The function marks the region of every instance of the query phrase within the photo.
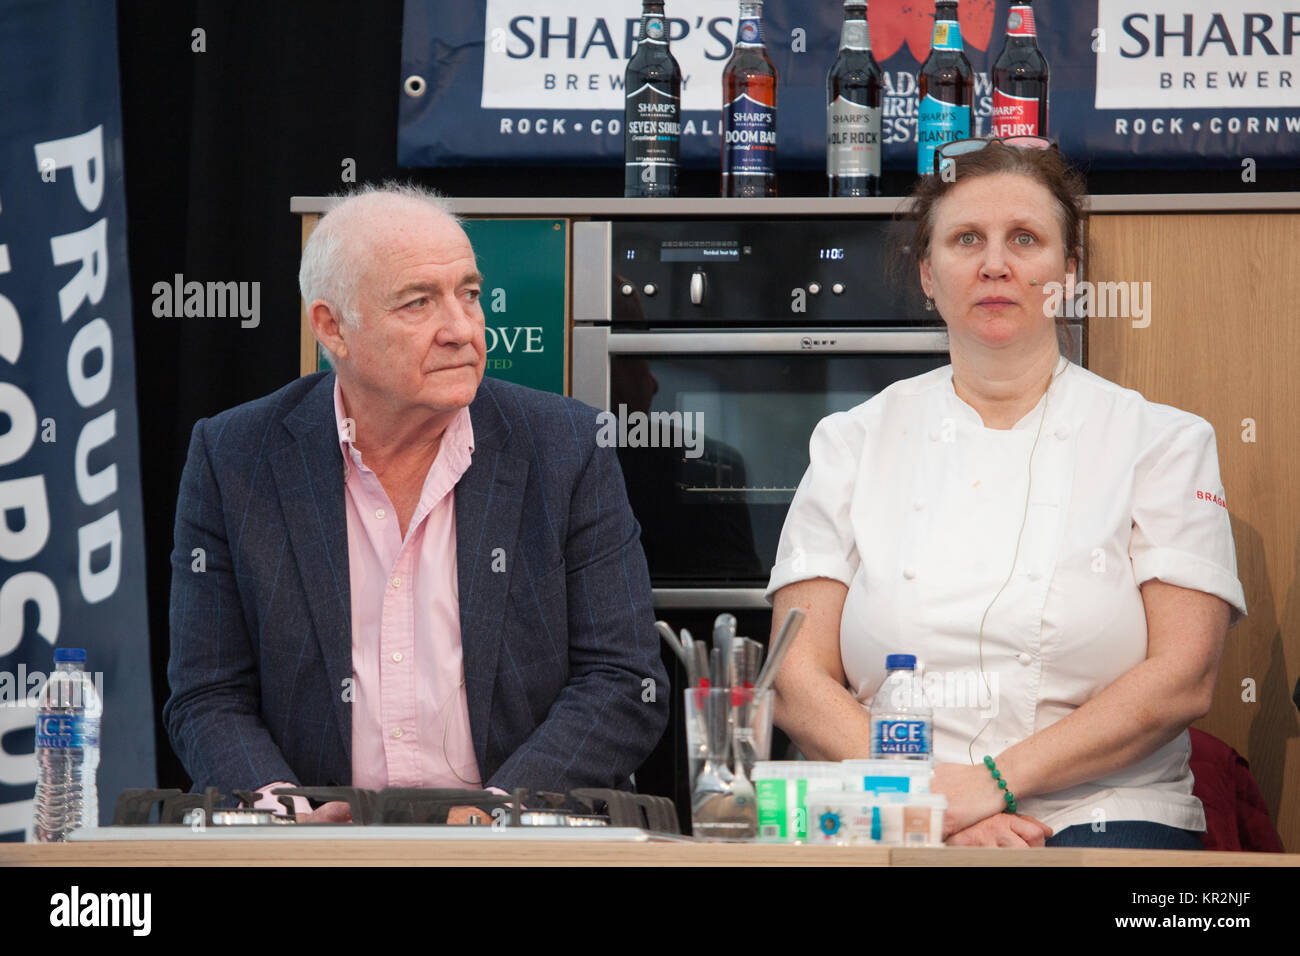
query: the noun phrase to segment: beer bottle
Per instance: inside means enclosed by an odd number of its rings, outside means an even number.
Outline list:
[[[991,130],[993,136],[1004,137],[1023,135],[1048,136],[1049,66],[1037,45],[1032,0],[1015,0],[1009,10],[1005,43],[993,66],[993,92]]]
[[[762,0],[740,0],[737,41],[723,74],[723,142],[721,195],[725,197],[753,197],[776,196],[776,112],[777,70],[765,50],[761,29]]]
[[[637,47],[625,71],[625,108],[624,127],[625,149],[625,197],[647,197],[676,196],[681,124],[681,71],[669,48],[669,40],[663,0],[644,0],[642,18]]]
[[[958,20],[956,0],[937,0],[931,50],[921,69],[918,81],[918,138],[917,171],[921,176],[933,174],[933,149],[947,142],[970,137],[973,96],[973,70],[964,53]]]
[[[844,16],[839,53],[829,72],[827,80],[827,172],[830,196],[875,196],[880,194],[881,159],[882,73],[871,52],[867,16],[867,0],[844,0]]]

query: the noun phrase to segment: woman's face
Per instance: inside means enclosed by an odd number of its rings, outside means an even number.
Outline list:
[[[1045,186],[1026,176],[1012,173],[997,173],[961,181],[937,204],[929,254],[920,267],[922,286],[947,325],[951,344],[992,349],[1032,343],[1040,338],[1055,340],[1053,311],[1045,308],[1047,282],[1064,282],[1067,270],[1073,271],[1075,263],[1067,258],[1055,199]]]

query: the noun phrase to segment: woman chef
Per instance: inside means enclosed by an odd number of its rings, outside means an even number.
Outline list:
[[[1082,238],[1083,184],[1054,149],[1013,147],[996,140],[949,144],[956,175],[928,177],[913,196],[914,235],[909,247],[928,301],[948,325],[951,365],[892,385],[857,408],[822,419],[810,439],[811,462],[788,512],[769,586],[776,623],[795,605],[809,614],[777,680],[776,720],[808,759],[836,760],[869,756],[869,706],[891,653],[915,653],[934,716],[934,790],[948,796],[945,835],[952,844],[1200,848],[1206,818],[1192,790],[1188,725],[1208,712],[1226,630],[1246,613],[1212,427],[1197,415],[1153,402],[1066,361],[1059,350],[1052,283],[1072,282]]]

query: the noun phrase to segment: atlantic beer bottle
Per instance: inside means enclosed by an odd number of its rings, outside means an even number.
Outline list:
[[[882,73],[871,52],[865,0],[844,0],[844,18],[839,53],[829,72],[827,82],[827,172],[830,196],[875,196],[880,194],[881,156]]]
[[[992,135],[996,137],[1027,135],[1048,136],[1049,67],[1036,42],[1036,32],[1032,0],[1015,0],[1009,11],[1005,45],[993,65]]]
[[[937,0],[931,50],[921,69],[918,81],[919,98],[917,172],[921,176],[933,174],[933,155],[935,148],[947,142],[970,137],[973,94],[973,70],[964,53],[958,18],[956,0]]]
[[[776,155],[776,110],[777,70],[765,50],[761,29],[762,0],[740,0],[737,41],[723,74],[723,142],[721,195],[725,197],[764,197],[777,195],[775,159]]]

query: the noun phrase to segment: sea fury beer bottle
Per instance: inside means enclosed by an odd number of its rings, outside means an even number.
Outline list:
[[[776,110],[777,70],[766,53],[761,31],[762,0],[739,0],[740,19],[736,44],[723,76],[723,143],[721,195],[725,197],[761,197],[777,195],[775,159],[776,153]]]
[[[1048,63],[1037,46],[1035,23],[1031,0],[1015,0],[1009,11],[1005,44],[993,67],[992,136],[999,137],[1025,135],[1048,136],[1049,70]]]
[[[830,196],[875,196],[880,194],[881,159],[882,73],[871,52],[867,18],[867,3],[862,0],[844,0],[844,20],[839,53],[827,77],[827,170]]]
[[[669,40],[663,0],[644,0],[638,44],[625,72],[625,197],[676,196],[681,124],[681,71],[669,48]]]
[[[971,137],[971,108],[973,100],[973,70],[964,53],[958,18],[956,0],[936,0],[935,20],[931,50],[921,69],[918,81],[918,138],[917,171],[921,176],[933,174],[933,150],[943,143]]]

